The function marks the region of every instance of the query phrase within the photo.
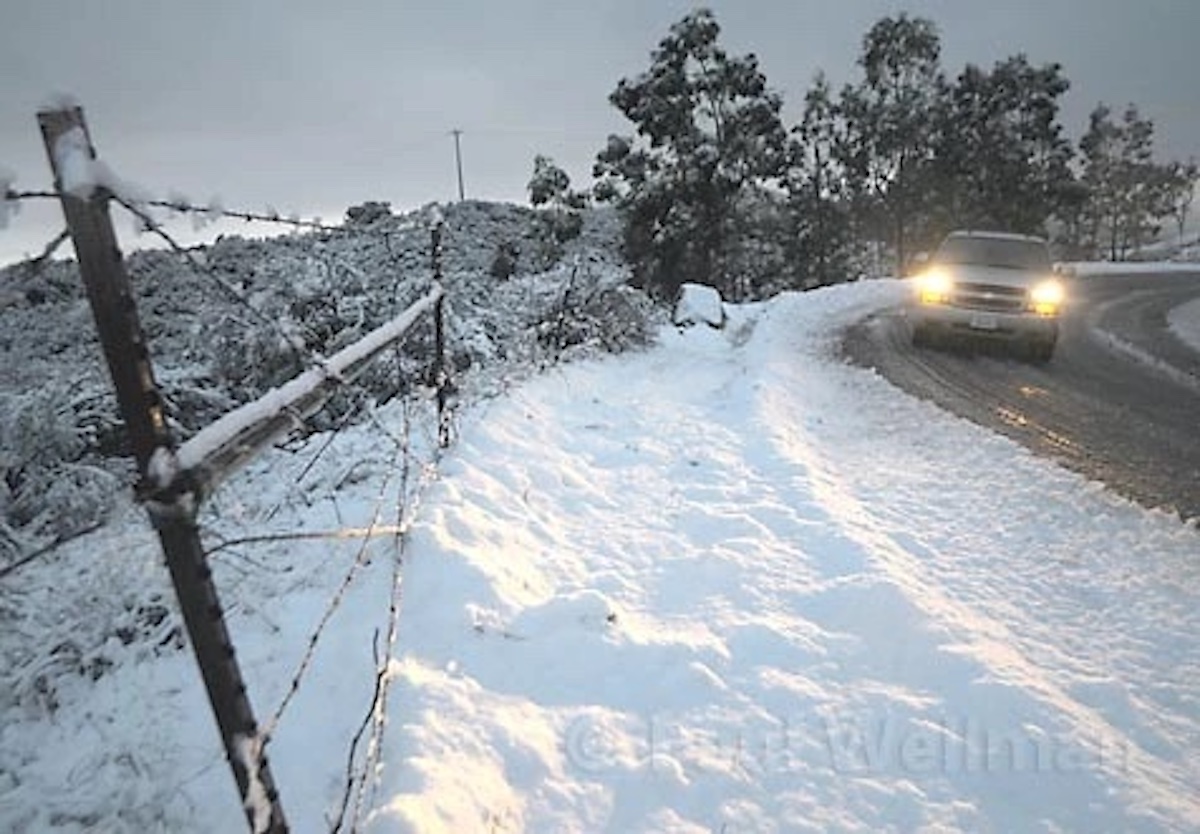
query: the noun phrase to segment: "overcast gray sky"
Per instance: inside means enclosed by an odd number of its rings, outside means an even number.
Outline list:
[[[216,194],[228,206],[339,219],[348,205],[376,198],[403,209],[456,196],[452,128],[461,128],[467,196],[523,201],[535,153],[552,155],[580,186],[590,181],[591,160],[610,132],[628,132],[628,126],[606,99],[618,80],[647,69],[650,51],[673,23],[698,4],[671,0],[503,0],[363,0],[338,3],[307,0],[103,0],[5,0],[0,27],[0,164],[18,174],[18,188],[47,187],[49,175],[35,121],[36,108],[56,93],[67,92],[83,103],[98,151],[121,176],[164,196],[174,190],[203,203]],[[815,71],[823,68],[836,85],[853,79],[862,36],[879,17],[903,11],[932,18],[941,31],[944,67],[953,76],[968,61],[984,65],[1022,51],[1035,62],[1059,61],[1073,85],[1064,107],[1064,124],[1077,136],[1094,104],[1135,102],[1155,122],[1161,158],[1200,157],[1200,91],[1197,81],[1200,0],[933,0],[897,2],[882,0],[719,0],[711,2],[730,53],[756,52],[771,86],[783,94],[790,122]],[[0,263],[36,250],[62,226],[56,210],[27,208],[0,236]]]

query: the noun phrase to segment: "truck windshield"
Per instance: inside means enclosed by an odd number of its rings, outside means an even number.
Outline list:
[[[1014,239],[975,237],[949,237],[939,248],[934,260],[944,264],[973,265],[1018,269],[1051,270],[1051,261],[1047,247],[1040,242]]]

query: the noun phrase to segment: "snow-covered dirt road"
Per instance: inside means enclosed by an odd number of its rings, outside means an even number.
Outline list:
[[[725,333],[700,327],[668,334],[650,353],[561,368],[474,415],[427,501],[405,569],[402,633],[373,829],[516,831],[1049,831],[1176,830],[1200,826],[1195,749],[1200,743],[1200,598],[1196,530],[1165,514],[1146,512],[992,434],[900,393],[879,377],[833,360],[836,326],[899,299],[900,285],[882,282],[779,299],[735,312]]]

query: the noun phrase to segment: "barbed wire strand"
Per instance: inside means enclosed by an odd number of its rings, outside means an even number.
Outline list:
[[[145,205],[186,214],[196,214],[211,217],[217,216],[249,222],[259,222],[285,225],[293,227],[332,232],[342,231],[344,227],[325,224],[319,218],[308,220],[297,217],[285,217],[274,211],[260,212],[232,209],[215,206],[201,206],[178,200],[169,200],[151,199],[142,201]]]
[[[358,748],[367,730],[377,719],[379,705],[387,684],[386,672],[391,652],[386,653],[381,661],[379,646],[379,630],[375,629],[372,641],[372,651],[375,668],[372,693],[370,700],[347,751],[344,789],[337,815],[330,830],[332,834],[342,831],[351,796],[357,797],[351,830],[358,820],[362,786],[371,770],[370,745],[362,766],[356,766]],[[372,409],[368,414],[371,424],[391,442],[403,461],[398,507],[395,540],[398,549],[403,547],[404,502],[407,496],[407,485],[410,461],[409,452],[410,423],[408,417],[408,399],[402,402],[403,426],[403,440],[399,439],[380,421],[377,413]],[[389,606],[394,605],[395,590],[398,579],[394,561],[392,579],[392,591],[389,595]],[[399,553],[393,553],[394,560],[399,559]],[[397,347],[393,353],[400,353]]]
[[[56,200],[60,199],[60,194],[55,191],[17,191],[10,188],[5,190],[4,196],[4,200],[13,202],[34,199],[52,199]]]
[[[299,691],[303,681],[315,658],[317,646],[325,629],[338,609],[344,601],[349,590],[360,571],[368,562],[367,554],[373,537],[367,536],[363,540],[352,563],[332,596],[308,641],[307,646],[286,693],[272,715],[264,725],[260,735],[265,745],[273,735],[291,702]],[[392,465],[385,476],[375,503],[369,530],[378,529],[389,482],[399,467],[397,459],[393,459]]]
[[[54,254],[64,243],[70,239],[69,229],[64,228],[50,241],[44,246],[41,253],[35,257],[26,260],[20,264],[26,268],[28,275],[35,275],[39,274]]]
[[[144,224],[147,231],[162,239],[174,252],[185,260],[197,275],[213,281],[230,300],[248,312],[262,324],[278,334],[309,367],[321,366],[321,361],[310,352],[302,340],[287,332],[280,326],[278,321],[254,307],[244,295],[233,286],[197,260],[194,254],[179,243],[162,227],[160,223],[137,205],[116,194],[112,194],[112,199],[132,214]]]
[[[403,405],[403,426],[401,438],[397,438],[379,422],[376,415],[372,414],[373,424],[396,445],[397,457],[402,461],[398,494],[388,615],[388,625],[386,649],[381,659],[378,642],[379,634],[377,629],[373,641],[373,654],[375,662],[375,673],[372,697],[347,752],[345,785],[339,811],[330,830],[336,833],[343,829],[352,793],[355,797],[354,808],[351,818],[351,830],[356,830],[361,817],[368,777],[379,755],[390,679],[390,664],[398,631],[400,572],[407,538],[405,534],[406,516],[412,459],[411,452],[411,424],[407,399]],[[357,750],[369,727],[371,731],[363,761],[360,766],[356,766]]]
[[[377,671],[375,677],[374,688],[369,705],[351,741],[347,756],[344,788],[341,802],[336,816],[332,822],[330,829],[331,834],[337,834],[342,830],[351,795],[356,784],[366,776],[367,762],[361,768],[355,767],[355,761],[357,749],[367,729],[373,721],[386,676],[379,673],[380,665],[379,644],[379,632],[376,628],[372,641],[372,652]]]
[[[206,555],[211,556],[237,547],[273,543],[325,540],[378,538],[395,533],[393,528],[384,526],[376,530],[367,529],[359,530],[315,530],[253,535],[224,540],[206,549]],[[239,554],[239,558],[248,558]]]
[[[404,463],[402,470],[396,512],[396,525],[398,532],[393,541],[393,557],[388,614],[388,628],[383,659],[377,663],[377,694],[373,703],[371,732],[356,799],[352,829],[357,830],[365,810],[373,804],[375,783],[371,783],[371,799],[367,797],[369,775],[374,772],[381,757],[390,685],[393,676],[391,664],[395,656],[399,633],[399,619],[401,606],[402,574],[409,539],[408,530],[421,497],[419,492],[412,496],[411,508],[409,490],[411,479],[411,419],[406,401],[403,408],[403,432],[400,439]]]
[[[213,218],[220,217],[248,222],[257,222],[282,225],[319,231],[336,232],[343,231],[344,227],[324,223],[318,218],[308,220],[298,217],[285,217],[273,210],[262,212],[238,209],[228,209],[216,205],[200,206],[181,200],[160,199],[130,200],[106,189],[108,193],[128,208],[127,203],[133,203],[155,208],[160,208],[184,214],[195,214]],[[17,191],[7,188],[2,199],[13,202],[38,199],[48,199],[59,200],[62,196],[60,192],[40,190]]]

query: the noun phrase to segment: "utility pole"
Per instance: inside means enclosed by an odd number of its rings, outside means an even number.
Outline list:
[[[38,120],[84,283],[138,469],[138,492],[158,533],[192,648],[196,657],[251,830],[258,834],[279,834],[288,830],[256,723],[194,517],[200,496],[191,484],[169,476],[177,446],[168,428],[128,276],[108,213],[108,191],[90,182],[90,194],[64,192],[64,179],[70,187],[89,184],[96,155],[80,107],[39,111]]]
[[[465,198],[462,163],[460,139],[463,132],[461,129],[455,129],[451,131],[454,138],[458,188],[458,199],[461,203]]]

